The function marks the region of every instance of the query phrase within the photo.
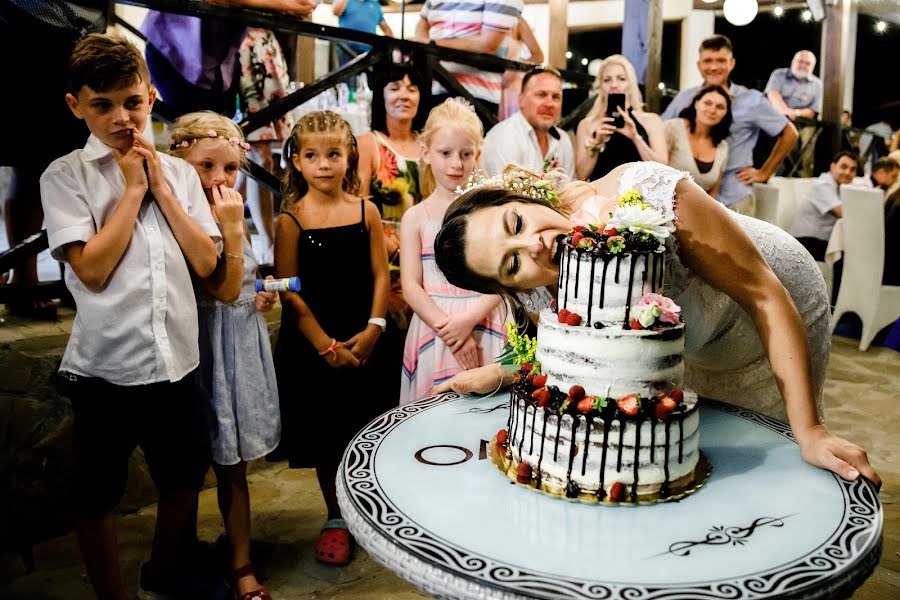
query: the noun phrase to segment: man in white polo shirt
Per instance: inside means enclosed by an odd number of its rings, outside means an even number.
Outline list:
[[[824,261],[826,248],[836,220],[842,217],[842,204],[839,193],[839,186],[849,184],[855,175],[858,162],[857,156],[843,150],[834,156],[829,171],[820,175],[815,185],[801,201],[797,209],[791,233],[808,250],[815,260]]]
[[[557,169],[564,171],[570,178],[574,178],[574,151],[568,134],[555,126],[560,119],[562,107],[562,81],[559,72],[551,68],[535,67],[524,76],[519,97],[520,111],[494,126],[486,135],[482,155],[482,166],[489,176],[500,174],[508,164],[514,164],[539,174]]]

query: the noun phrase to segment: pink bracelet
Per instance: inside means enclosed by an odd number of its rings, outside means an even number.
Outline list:
[[[336,350],[338,343],[333,337],[330,346],[326,349],[318,353],[320,356],[324,356],[330,352],[336,360]]]

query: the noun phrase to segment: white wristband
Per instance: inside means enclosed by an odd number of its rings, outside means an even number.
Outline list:
[[[368,323],[374,324],[380,327],[382,331],[386,331],[387,323],[386,318],[378,318],[374,317],[368,319]]]

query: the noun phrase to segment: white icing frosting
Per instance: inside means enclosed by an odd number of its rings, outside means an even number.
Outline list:
[[[577,384],[584,387],[588,395],[619,397],[633,393],[649,396],[682,387],[684,365],[683,361],[684,345],[683,324],[665,332],[646,330],[623,330],[620,324],[601,329],[561,324],[553,312],[548,309],[541,312],[537,338],[536,359],[541,365],[542,372],[548,376],[547,385],[555,385],[564,391]]]

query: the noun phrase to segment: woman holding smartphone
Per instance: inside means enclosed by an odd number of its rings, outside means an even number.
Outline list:
[[[664,125],[659,115],[642,111],[643,103],[634,68],[623,55],[612,55],[602,62],[595,81],[596,100],[591,110],[578,126],[576,134],[575,154],[577,178],[590,181],[603,177],[612,169],[622,164],[639,161],[669,162]]]

